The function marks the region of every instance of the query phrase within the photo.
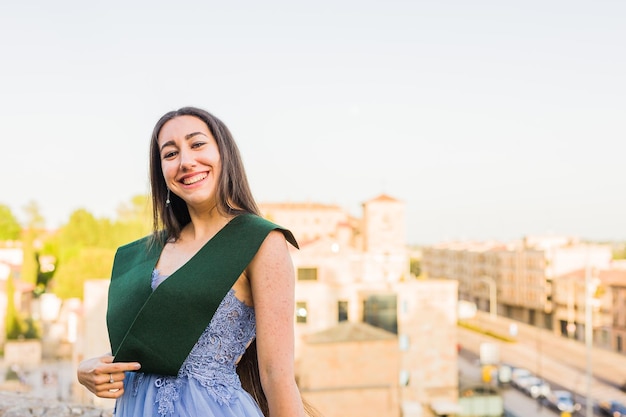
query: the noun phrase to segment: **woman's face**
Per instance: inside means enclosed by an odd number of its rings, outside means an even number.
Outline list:
[[[170,191],[178,196],[186,202],[189,209],[198,211],[209,210],[216,206],[216,194],[217,184],[221,171],[221,159],[216,141],[203,121],[194,116],[184,115],[170,120],[163,125],[158,136],[158,144],[161,160],[161,166],[166,184]]]

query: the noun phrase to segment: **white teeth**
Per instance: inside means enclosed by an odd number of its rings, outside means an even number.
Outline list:
[[[208,174],[204,173],[200,173],[200,174],[190,177],[183,179],[183,181],[182,181],[185,185],[189,185],[197,182],[202,180],[207,177]]]

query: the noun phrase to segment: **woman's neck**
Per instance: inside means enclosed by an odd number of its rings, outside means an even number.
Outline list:
[[[224,216],[218,212],[217,207],[207,212],[199,214],[190,212],[191,221],[183,228],[179,239],[194,241],[205,242],[209,240],[227,224],[229,223],[233,216]]]

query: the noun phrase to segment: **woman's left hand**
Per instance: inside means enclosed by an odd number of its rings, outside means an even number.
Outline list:
[[[136,362],[123,362],[113,363],[113,356],[107,354],[102,356],[83,361],[78,365],[77,372],[78,381],[90,391],[100,398],[110,398],[115,399],[120,397],[124,392],[124,381],[126,371],[136,371],[140,368],[140,364]]]

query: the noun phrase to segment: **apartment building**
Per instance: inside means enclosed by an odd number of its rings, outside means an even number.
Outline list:
[[[619,268],[621,269],[611,271],[617,276],[610,286],[611,291],[612,315],[611,326],[610,345],[611,349],[617,352],[626,354],[626,269]]]
[[[363,203],[361,218],[350,216],[337,207],[318,204],[260,204],[262,215],[291,230],[301,244],[300,250],[292,250],[292,257],[297,273],[296,298],[296,354],[298,377],[304,389],[304,395],[315,405],[316,400],[327,416],[368,415],[375,410],[362,398],[365,391],[379,398],[387,398],[385,404],[406,417],[435,415],[431,404],[455,404],[458,396],[456,325],[457,283],[449,280],[418,280],[409,273],[409,255],[405,234],[406,229],[405,206],[403,202],[384,194]],[[349,375],[329,379],[311,374],[328,368],[349,370]],[[359,334],[367,333],[371,337],[361,340],[357,337],[340,338],[338,329],[350,329]],[[324,407],[335,402],[341,390],[343,407]],[[338,358],[354,358],[354,365],[338,363]],[[377,371],[383,363],[387,373]],[[357,381],[367,381],[368,389]],[[377,353],[386,349],[384,358]],[[399,415],[391,412],[377,415]]]
[[[554,237],[530,236],[521,240],[506,243],[498,242],[445,242],[423,249],[422,269],[428,277],[456,280],[459,284],[459,299],[475,302],[480,309],[487,311],[493,307],[501,315],[527,323],[550,329],[554,328],[554,292],[553,283],[555,278],[590,265],[599,268],[608,268],[612,255],[610,245],[585,244],[575,238],[558,236]]]
[[[591,324],[594,344],[621,353],[626,353],[626,270],[612,266],[607,269],[585,268],[557,277],[554,281],[554,301],[555,307],[554,320],[556,333],[581,341],[585,339],[585,326],[587,322],[587,304],[591,309]]]

